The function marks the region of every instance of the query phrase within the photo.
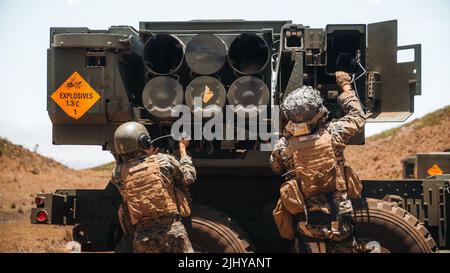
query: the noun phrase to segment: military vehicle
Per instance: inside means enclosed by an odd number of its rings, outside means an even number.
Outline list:
[[[433,176],[445,174],[450,174],[450,151],[444,151],[446,152],[420,153],[402,160],[403,166],[403,178],[417,178],[421,179],[426,178]]]
[[[192,107],[194,97],[209,94],[203,105],[234,106],[267,105],[269,128],[279,114],[276,107],[289,92],[302,85],[311,85],[320,90],[333,119],[342,115],[336,99],[338,94],[334,74],[338,69],[354,74],[353,86],[370,122],[404,121],[414,112],[414,95],[421,95],[421,44],[397,46],[397,21],[368,24],[330,24],[322,28],[313,28],[288,21],[196,20],[183,22],[140,22],[138,31],[128,26],[113,26],[106,30],[93,30],[82,27],[50,28],[50,47],[48,51],[48,72],[47,109],[53,125],[53,144],[58,145],[100,145],[114,154],[113,133],[121,123],[132,120],[145,124],[153,138],[170,134],[170,129],[175,121],[171,113],[176,104],[187,104],[194,113],[200,109]],[[198,180],[191,188],[193,214],[186,221],[195,252],[288,252],[292,246],[280,237],[272,218],[272,211],[278,198],[282,178],[275,176],[269,166],[270,151],[261,151],[260,147],[267,142],[253,139],[246,134],[243,140],[193,140],[188,148],[198,172]],[[364,198],[354,200],[358,240],[362,242],[379,241],[384,252],[437,252],[438,246],[447,247],[445,211],[436,214],[443,199],[448,200],[448,192],[440,190],[448,184],[448,178],[390,181],[364,181]],[[78,189],[61,189],[52,194],[38,194],[30,221],[35,224],[74,225],[73,237],[87,251],[130,251],[130,237],[126,227],[120,227],[117,211],[122,199],[115,187],[110,182],[104,190]],[[164,138],[157,142],[158,147],[173,152],[177,140]],[[405,50],[412,53],[413,59],[403,63],[397,61],[397,53]],[[364,145],[364,129],[350,142],[355,145]],[[402,208],[395,195],[412,206]],[[200,119],[201,125],[208,121]]]
[[[419,153],[414,156],[403,159],[403,180],[398,180],[364,181],[364,191],[363,195],[381,199],[390,202],[395,203],[409,212],[423,224],[431,234],[441,251],[447,252],[450,247],[450,239],[448,233],[450,226],[447,217],[450,212],[450,152],[447,151],[443,152]]]

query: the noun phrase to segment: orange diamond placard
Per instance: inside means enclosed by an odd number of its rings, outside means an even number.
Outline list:
[[[50,97],[63,109],[66,114],[75,119],[79,119],[81,117],[100,99],[100,95],[75,71]]]
[[[427,170],[427,173],[431,176],[439,175],[444,173],[442,169],[436,164],[435,164]]]

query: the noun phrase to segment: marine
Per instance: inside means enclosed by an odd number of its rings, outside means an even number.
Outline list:
[[[112,182],[118,189],[123,199],[123,203],[119,210],[119,219],[124,233],[133,233],[133,251],[143,253],[187,253],[194,252],[186,230],[181,220],[190,214],[189,204],[191,200],[188,188],[196,179],[196,171],[191,159],[187,154],[186,149],[189,144],[189,140],[181,139],[179,143],[180,161],[172,155],[158,152],[157,148],[153,147],[148,131],[143,125],[137,122],[126,122],[117,128],[114,135],[114,144],[117,155],[116,159],[117,163],[112,175]]]
[[[335,74],[336,82],[340,89],[338,102],[344,114],[340,119],[328,120],[328,110],[324,107],[320,92],[309,86],[304,86],[293,91],[285,97],[281,106],[282,112],[288,122],[279,141],[275,145],[270,160],[272,170],[286,179],[280,190],[281,196],[278,204],[274,212],[275,221],[283,237],[291,239],[294,235],[294,250],[312,252],[354,252],[356,245],[354,238],[354,227],[352,217],[353,208],[350,198],[360,197],[362,185],[357,176],[346,163],[344,155],[344,150],[348,141],[364,127],[366,119],[359,100],[352,88],[350,74],[340,71]],[[295,228],[291,233],[289,225],[291,221]]]

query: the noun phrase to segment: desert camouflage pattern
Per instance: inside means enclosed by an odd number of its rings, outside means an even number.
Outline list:
[[[323,100],[320,95],[319,91],[310,86],[303,86],[288,94],[284,100],[281,106],[282,112],[285,117],[290,121],[297,123],[304,122],[313,118],[319,111],[319,110],[323,110],[326,114],[328,113],[327,109],[323,105]]]
[[[193,249],[188,237],[186,230],[179,217],[175,216],[165,216],[156,218],[137,224],[133,242],[133,248],[135,253],[192,253]]]
[[[123,199],[123,204],[126,208],[119,211],[122,226],[128,227],[124,231],[134,232],[134,252],[191,252],[192,248],[183,224],[179,220],[179,213],[174,194],[174,186],[181,190],[190,201],[190,195],[188,187],[196,180],[196,171],[190,157],[184,156],[179,161],[172,155],[161,153],[149,156],[143,152],[138,152],[127,157],[113,169],[111,182],[116,185]]]
[[[169,214],[174,214],[178,213],[177,202],[176,204],[174,184],[164,182],[155,156],[148,156],[144,161],[125,162],[121,167],[121,175],[124,189],[123,196],[128,208],[132,224],[135,225],[140,221],[147,218],[154,218]]]
[[[188,186],[195,182],[196,178],[196,171],[192,161],[189,156],[185,156],[178,160],[175,156],[168,154],[162,153],[158,153],[155,155],[162,177],[163,181],[166,183],[175,183],[177,187],[182,188],[184,193],[189,193]],[[121,173],[122,164],[118,164],[113,171],[112,176],[112,183],[115,184],[121,193],[124,189],[122,180]],[[145,160],[148,156],[143,152],[139,152],[134,155],[128,157],[124,162],[141,162]]]
[[[345,212],[351,210],[351,203],[347,197],[347,192],[343,191],[336,190],[328,194],[319,194],[311,197],[305,200],[306,206],[309,212],[320,212],[326,214],[330,214],[334,211]],[[331,200],[332,202],[328,201]]]
[[[352,211],[352,206],[351,202],[347,197],[347,193],[344,191],[339,191],[337,190],[328,194],[319,194],[305,200],[307,209],[309,213],[319,212],[326,215],[337,214],[341,217],[352,216],[348,214]],[[349,237],[353,231],[353,226],[350,220],[352,218],[348,218],[343,221],[333,221],[331,225],[321,224],[310,224],[303,222],[298,223],[298,227],[297,231],[302,235],[321,239],[329,239],[332,241],[342,241]],[[327,201],[331,199],[331,202]]]
[[[319,126],[318,133],[326,131],[331,137],[331,146],[334,154],[333,157],[338,167],[345,164],[344,152],[345,146],[351,138],[357,134],[363,127],[366,120],[359,101],[354,91],[350,91],[344,92],[338,97],[338,101],[345,115],[338,119]],[[336,184],[336,190],[326,194],[321,193],[305,199],[307,211],[325,211],[335,212],[335,214],[343,214],[352,212],[352,208],[351,203],[347,196],[344,180],[340,181],[338,180]],[[270,159],[270,164],[273,171],[279,175],[285,175],[287,179],[295,179],[295,174],[296,164],[294,158],[294,153],[288,149],[290,139],[294,136],[285,131],[285,135],[276,143]],[[348,227],[339,227],[346,231]],[[302,154],[295,154],[300,158]],[[321,226],[316,228],[321,230]],[[341,169],[337,168],[338,172]]]
[[[157,153],[155,157],[158,164],[162,179],[165,184],[173,184],[184,193],[187,198],[191,200],[190,194],[188,186],[195,182],[196,178],[196,171],[190,156],[184,156],[179,160],[173,155],[162,153]],[[123,198],[124,196],[124,186],[123,179],[121,175],[121,170],[123,166],[123,163],[119,163],[113,171],[111,182],[115,184]],[[139,162],[145,161],[148,156],[144,152],[140,152],[125,159],[125,162],[128,162],[136,164]]]
[[[338,119],[323,125],[322,127],[326,129],[331,135],[332,147],[339,166],[345,164],[344,151],[346,143],[347,144],[351,137],[355,136],[363,127],[366,120],[364,116],[363,111],[354,91],[348,91],[343,93],[338,97],[338,101],[345,115]],[[287,141],[289,134],[280,138],[277,143],[276,143],[270,159],[270,164],[272,169],[276,174],[281,175],[295,168],[294,167],[292,156],[286,153]]]
[[[303,136],[292,136],[287,139],[288,143],[285,152],[293,161],[295,173],[305,199],[321,193],[328,193],[337,189],[342,191],[346,189],[345,182],[341,169],[337,167],[337,163],[331,142],[331,136],[325,128],[320,128],[316,133]]]

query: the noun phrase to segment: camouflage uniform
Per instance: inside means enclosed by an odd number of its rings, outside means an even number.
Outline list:
[[[337,120],[333,120],[329,123],[323,125],[332,136],[332,146],[339,164],[342,165],[345,163],[344,152],[345,147],[351,137],[355,136],[365,123],[365,118],[360,104],[356,96],[354,91],[343,92],[338,98],[338,101],[345,115]],[[293,169],[293,163],[292,158],[289,158],[284,151],[285,151],[287,140],[286,136],[284,136],[276,143],[270,159],[271,168],[276,174],[281,175]]]
[[[365,123],[365,118],[360,104],[353,90],[344,92],[338,97],[338,101],[345,115],[338,119],[319,126],[318,130],[325,128],[331,135],[331,143],[338,165],[345,165],[344,150],[346,145],[351,137],[355,136]],[[346,187],[345,183],[336,183],[336,190],[329,194],[319,194],[311,197],[305,200],[307,211],[329,211],[340,214],[352,212],[352,207],[350,201],[347,196]],[[270,159],[270,163],[271,167],[276,174],[281,175],[285,174],[287,180],[291,179],[295,179],[294,164],[293,159],[291,154],[287,152],[287,144],[290,134],[286,131],[284,136],[276,143]],[[321,229],[322,227],[318,225],[316,228]]]
[[[141,253],[192,253],[193,249],[186,230],[179,217],[168,217],[166,216],[153,219],[147,223],[145,221],[138,224],[134,236],[133,246],[134,252]]]
[[[133,247],[135,252],[165,252],[182,253],[193,252],[186,230],[181,221],[181,216],[177,213],[167,213],[169,214],[143,220],[138,223],[134,226],[134,236]],[[163,182],[173,184],[180,189],[190,198],[188,186],[196,180],[196,171],[190,157],[184,156],[178,161],[174,156],[162,153],[158,153],[155,155],[157,164],[158,164]],[[122,164],[119,163],[113,171],[112,178],[112,183],[116,185],[124,198],[124,186],[121,171]],[[124,160],[128,163],[137,163],[145,161],[148,157],[144,152],[138,152]]]

